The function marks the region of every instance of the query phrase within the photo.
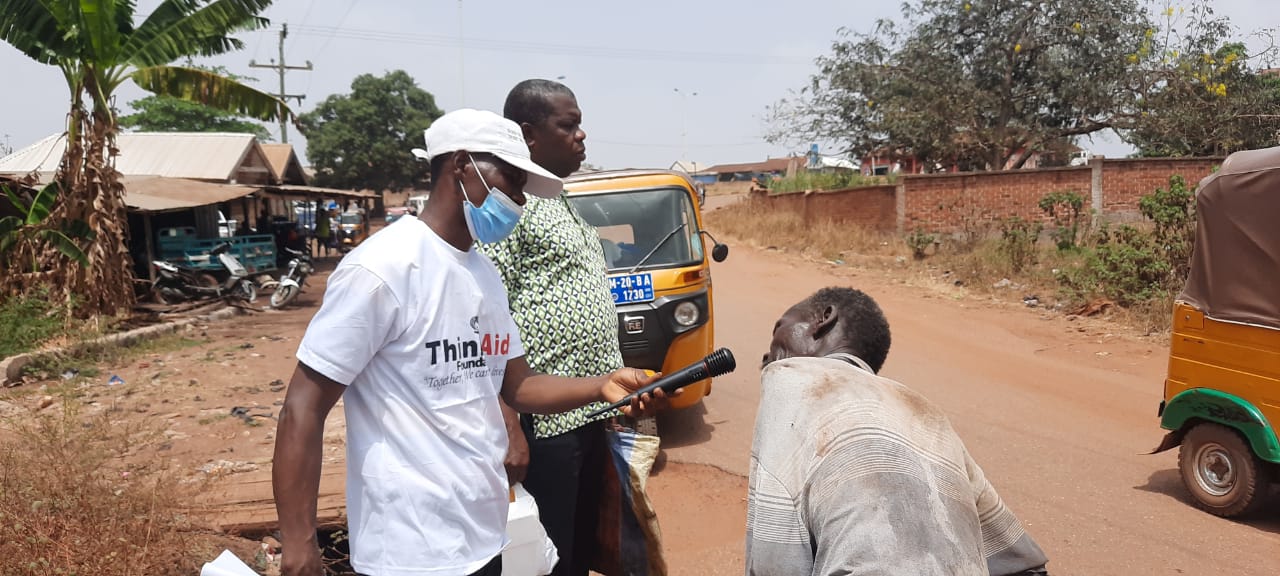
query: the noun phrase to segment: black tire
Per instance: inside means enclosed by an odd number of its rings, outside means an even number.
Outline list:
[[[1183,482],[1191,494],[1196,505],[1207,512],[1222,517],[1244,516],[1255,512],[1267,504],[1272,478],[1272,469],[1258,459],[1245,439],[1235,430],[1216,423],[1199,423],[1187,432],[1179,451],[1179,468]]]
[[[277,288],[271,295],[270,300],[272,308],[281,308],[287,305],[291,300],[295,298],[299,291],[298,287],[290,285],[285,285],[281,284]]]

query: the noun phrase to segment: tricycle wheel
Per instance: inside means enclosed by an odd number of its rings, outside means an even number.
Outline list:
[[[1236,431],[1220,424],[1202,423],[1194,426],[1186,435],[1179,452],[1179,467],[1184,484],[1191,493],[1197,506],[1212,514],[1223,517],[1232,517],[1250,514],[1266,505],[1270,488],[1271,470],[1255,456],[1250,446]]]

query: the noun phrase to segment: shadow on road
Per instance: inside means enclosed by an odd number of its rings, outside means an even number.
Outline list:
[[[1167,496],[1190,508],[1195,506],[1187,489],[1183,486],[1180,474],[1177,469],[1158,470],[1150,476],[1146,485],[1134,486],[1135,489]],[[1258,513],[1246,518],[1228,519],[1231,521],[1271,533],[1280,534],[1280,494],[1276,493],[1280,487],[1272,486],[1272,502]]]
[[[705,420],[707,412],[705,405],[701,402],[696,405],[687,409],[670,411],[658,415],[658,425],[661,438],[661,450],[657,458],[651,473],[658,474],[666,465],[666,449],[702,444],[711,440],[715,426]]]

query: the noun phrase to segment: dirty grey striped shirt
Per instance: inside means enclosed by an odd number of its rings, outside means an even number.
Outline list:
[[[749,487],[746,571],[748,576],[841,575],[853,576],[898,574],[975,576],[1038,573],[1048,560],[1000,498],[941,411],[922,396],[896,382],[882,378],[842,360],[830,358],[793,358],[772,363],[762,371],[762,393],[752,450]]]

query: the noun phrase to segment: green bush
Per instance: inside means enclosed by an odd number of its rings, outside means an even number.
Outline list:
[[[31,295],[13,297],[0,304],[0,359],[32,350],[44,342],[63,333],[66,319],[63,309],[51,304],[47,294],[39,292]]]
[[[1050,234],[1059,251],[1071,250],[1079,246],[1079,242],[1083,232],[1084,199],[1082,195],[1076,192],[1068,190],[1052,192],[1039,200],[1039,206],[1053,221],[1054,227]]]
[[[911,250],[914,258],[918,260],[925,258],[929,247],[936,243],[937,239],[935,235],[927,233],[918,228],[905,238],[906,243]]]
[[[1181,176],[1175,175],[1169,178],[1169,187],[1157,189],[1139,200],[1139,211],[1153,224],[1150,233],[1132,226],[1122,226],[1114,230],[1104,227],[1097,233],[1093,248],[1087,249],[1082,263],[1061,273],[1058,279],[1067,297],[1077,300],[1084,300],[1102,296],[1126,307],[1167,298],[1178,290],[1187,277],[1194,240],[1196,220],[1194,202],[1194,190],[1189,189]]]
[[[880,185],[894,182],[895,178],[891,176],[880,176],[866,177],[855,171],[831,172],[818,172],[800,171],[792,176],[768,180],[767,185],[771,194],[780,194],[798,192],[808,190],[836,190],[864,186]]]
[[[1031,222],[1015,216],[1006,219],[1000,224],[1001,235],[999,251],[1007,260],[1013,273],[1019,273],[1036,262],[1036,247],[1042,227],[1039,223]]]
[[[1087,255],[1083,264],[1060,275],[1059,280],[1068,295],[1078,300],[1101,296],[1108,298],[1123,306],[1128,306],[1165,296],[1168,292],[1167,280],[1170,270],[1169,265],[1160,253],[1158,246],[1151,235],[1131,226],[1123,225],[1113,232],[1105,227],[1099,232],[1096,245]]]
[[[1167,265],[1169,275],[1166,280],[1170,288],[1176,287],[1184,282],[1189,272],[1190,260],[1194,244],[1196,223],[1194,190],[1188,188],[1183,178],[1179,175],[1170,176],[1168,189],[1159,188],[1151,194],[1143,196],[1138,203],[1142,214],[1154,223],[1153,240],[1157,247],[1157,252]]]

